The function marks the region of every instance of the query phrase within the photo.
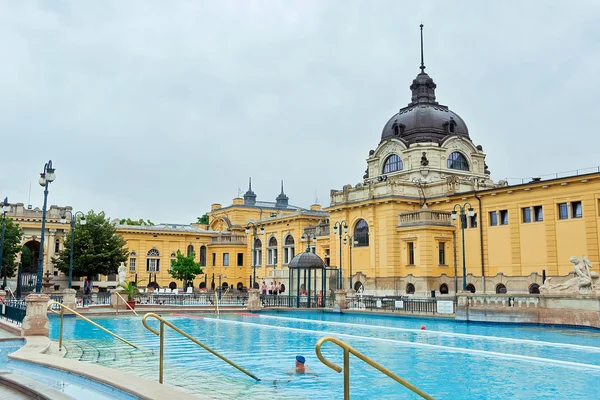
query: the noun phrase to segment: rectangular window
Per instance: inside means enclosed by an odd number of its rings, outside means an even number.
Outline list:
[[[439,242],[439,265],[446,265],[445,258],[445,242]]]
[[[160,260],[158,259],[147,259],[147,272],[159,272],[159,266]]]
[[[136,270],[136,258],[130,258],[129,268],[130,272],[135,272]]]
[[[414,242],[408,242],[408,265],[414,265],[415,263],[414,246]]]
[[[223,253],[223,266],[229,266],[229,254],[227,253]]]
[[[212,265],[213,267],[216,266],[216,253],[212,253]]]
[[[244,262],[244,254],[242,253],[237,253],[237,266],[243,266]]]
[[[468,217],[469,219],[469,223],[471,228],[477,228],[478,220],[478,216],[476,212],[472,217]]]
[[[60,251],[60,241],[58,238],[55,242],[55,254],[58,254]]]
[[[581,201],[577,201],[575,202],[571,202],[571,211],[572,209],[571,217],[574,218],[582,218],[582,205]]]
[[[531,208],[529,207],[524,207],[526,208],[522,208],[522,221],[523,223],[527,223],[531,222]]]
[[[539,222],[543,221],[543,207],[541,206],[535,206],[533,207],[534,211],[534,220],[535,222]]]
[[[489,213],[490,221],[490,226],[497,226],[498,223],[497,218],[497,213],[494,211]]]
[[[501,210],[500,213],[500,224],[503,225],[508,225],[509,220],[508,219],[508,210]]]
[[[568,210],[567,203],[559,203],[558,206],[558,215],[559,219],[567,219],[568,217]]]

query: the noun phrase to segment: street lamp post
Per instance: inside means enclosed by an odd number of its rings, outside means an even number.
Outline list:
[[[349,246],[350,251],[349,262],[349,279],[350,289],[354,288],[353,287],[352,276],[352,251],[353,247],[357,244],[357,242],[352,235],[346,234],[344,237],[343,242],[346,246],[347,243]]]
[[[348,227],[345,220],[335,222],[333,230],[335,236],[335,234],[339,235],[339,264],[340,273],[338,285],[340,290],[343,288],[343,283],[342,278],[343,280],[342,259],[342,238],[344,234],[348,232]]]
[[[73,261],[74,241],[75,227],[76,223],[77,215],[81,215],[80,224],[85,226],[86,222],[85,215],[83,212],[79,211],[75,213],[71,211],[67,210],[61,217],[61,223],[66,223],[66,214],[67,212],[71,214],[71,219],[70,223],[71,231],[70,252],[69,265],[68,288],[71,289],[72,287],[72,279]]]
[[[36,287],[36,293],[40,293],[41,289],[43,269],[44,251],[45,228],[48,191],[49,184],[56,179],[55,170],[52,165],[52,161],[50,160],[45,165],[42,173],[40,173],[40,177],[38,182],[44,189],[44,197],[41,232],[40,249],[38,263]]]
[[[245,230],[246,234],[250,234],[250,229],[252,229],[253,234],[252,257],[253,279],[252,286],[253,290],[256,286],[256,247],[257,234],[257,230],[259,230],[260,234],[264,234],[264,227],[257,224],[253,222],[249,222]]]
[[[3,202],[0,208],[0,212],[2,212],[2,223],[0,243],[0,277],[2,276],[3,268],[3,258],[4,242],[6,222],[6,215],[11,209],[11,208],[8,202],[8,198],[6,197]],[[5,289],[7,285],[7,280],[6,275],[8,271],[5,271],[2,287],[0,288]]]
[[[474,215],[474,210],[472,206],[468,201],[464,205],[456,204],[453,208],[451,218],[454,222],[457,218],[457,207],[458,207],[460,214],[461,227],[462,245],[462,253],[463,275],[463,290],[467,291],[466,290],[466,267],[465,244],[465,239],[464,230],[467,224],[467,215],[472,218]],[[465,209],[468,205],[468,211],[465,215]]]
[[[306,242],[307,245],[306,250],[307,253],[311,251],[310,248],[310,242],[312,238],[313,243],[316,243],[316,234],[314,233],[310,233],[304,232],[302,236],[301,237],[301,242]]]

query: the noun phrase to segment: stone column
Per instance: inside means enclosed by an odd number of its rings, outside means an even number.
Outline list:
[[[347,292],[344,290],[336,290],[335,293],[335,300],[333,308],[334,311],[339,311],[347,308],[347,304],[346,300],[347,296]]]
[[[261,302],[259,292],[260,294],[259,289],[251,289],[248,291],[249,295],[248,299],[247,308],[250,311],[255,311],[263,309],[263,306]]]
[[[31,294],[26,297],[26,316],[22,322],[23,336],[48,336],[49,332],[49,321],[47,315],[47,311],[48,303],[50,300],[49,296],[45,294]]]
[[[72,310],[76,310],[76,293],[77,293],[75,289],[65,289],[61,292],[58,292],[62,295],[63,299],[63,300],[62,304],[72,309]],[[67,314],[72,314],[67,310],[65,308],[64,313]]]

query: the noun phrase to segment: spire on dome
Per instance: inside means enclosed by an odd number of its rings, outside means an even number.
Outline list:
[[[439,104],[436,102],[435,91],[436,85],[434,82],[425,71],[423,43],[423,24],[420,25],[421,45],[421,63],[420,67],[421,71],[413,81],[410,87],[412,94],[410,106],[420,103],[424,103]]]
[[[289,198],[285,195],[284,191],[283,180],[281,182],[281,193],[277,196],[276,201],[276,208],[279,208],[284,209],[288,207],[288,202]]]
[[[426,68],[424,64],[424,60],[423,41],[423,29],[424,25],[422,23],[420,26],[421,50],[421,64],[420,68],[422,73],[424,73],[425,68]]]
[[[256,201],[256,194],[252,191],[251,182],[251,176],[249,179],[249,186],[248,190],[244,195],[244,204],[247,205],[255,205]]]

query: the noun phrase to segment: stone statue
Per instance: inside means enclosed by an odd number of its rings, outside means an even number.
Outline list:
[[[118,269],[118,273],[119,281],[118,286],[125,286],[126,282],[126,268],[123,262],[121,262],[119,267]]]
[[[426,152],[422,152],[421,162],[421,166],[428,166],[429,162],[426,156]]]
[[[546,282],[540,288],[540,293],[571,293],[588,294],[594,291],[598,284],[599,274],[590,270],[592,264],[584,255],[580,260],[577,256],[573,256],[568,260],[573,263],[576,277],[572,278],[561,284],[551,285],[551,278],[546,279]]]

